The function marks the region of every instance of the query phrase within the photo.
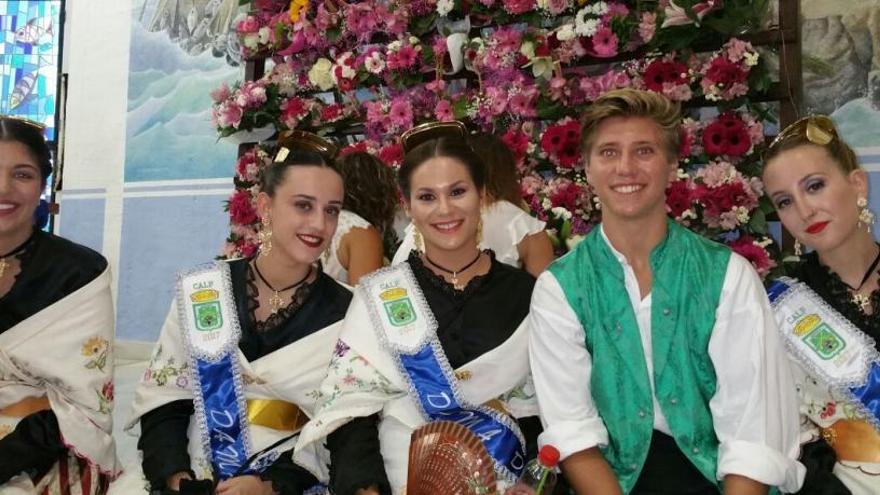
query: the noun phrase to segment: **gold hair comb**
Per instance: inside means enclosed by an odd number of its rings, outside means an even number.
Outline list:
[[[306,150],[315,152],[321,155],[325,160],[330,161],[335,157],[339,150],[337,146],[330,141],[314,133],[298,130],[284,131],[279,137],[278,143],[281,147],[275,157],[275,162],[283,162],[292,150]]]
[[[467,127],[460,121],[441,121],[424,123],[414,127],[403,133],[401,137],[401,142],[404,152],[408,152],[419,145],[431,140],[446,137],[450,137],[466,139],[468,135]]]
[[[816,145],[825,146],[832,142],[836,136],[836,131],[833,121],[828,117],[824,115],[811,115],[800,119],[786,127],[776,136],[768,147],[765,155],[771,152],[774,148],[787,139],[799,135],[802,129],[807,140]]]

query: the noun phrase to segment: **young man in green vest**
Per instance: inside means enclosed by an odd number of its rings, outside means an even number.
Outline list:
[[[563,472],[578,494],[762,494],[775,485],[784,491],[797,491],[805,470],[797,461],[799,419],[793,382],[761,281],[749,262],[726,247],[693,233],[667,218],[666,189],[676,175],[681,135],[678,105],[656,93],[627,89],[606,93],[584,115],[582,138],[587,160],[587,178],[601,203],[603,221],[574,250],[552,264],[537,282],[532,296],[530,346],[531,364],[544,430],[539,442],[556,446],[561,453]]]

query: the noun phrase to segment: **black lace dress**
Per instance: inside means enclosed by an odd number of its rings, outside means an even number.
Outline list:
[[[828,303],[861,330],[874,339],[875,343],[880,342],[880,290],[874,291],[870,297],[873,314],[864,314],[853,300],[849,289],[836,273],[820,263],[817,254],[813,252],[802,257],[802,261],[793,267],[791,271],[792,275],[806,284]],[[849,490],[832,472],[836,459],[835,453],[825,440],[820,439],[803,446],[800,460],[807,468],[807,473],[802,490],[798,493],[806,495],[837,495],[850,494]]]
[[[254,311],[259,307],[254,273],[248,258],[230,262],[230,272],[242,335],[238,346],[249,361],[255,360],[337,322],[343,318],[351,300],[351,292],[321,271],[313,282],[300,286],[295,292],[290,303],[263,322],[257,322]],[[187,452],[188,440],[187,431],[194,408],[192,400],[179,400],[150,411],[141,418],[141,436],[137,446],[143,453],[143,472],[154,491],[165,491],[165,481],[168,476],[181,471],[191,472],[189,456]],[[271,481],[275,491],[284,495],[299,495],[305,490],[315,485],[317,481],[312,475],[292,462],[290,452],[286,452],[260,476]]]
[[[16,258],[20,261],[20,272],[8,293],[0,298],[0,334],[55,303],[91,282],[107,269],[107,261],[95,251],[62,238],[36,229]],[[0,440],[0,485],[23,471],[29,472],[34,480],[46,472],[58,459],[67,453],[67,447],[63,444],[56,416],[52,411],[46,410],[32,414],[22,419],[11,433]]]

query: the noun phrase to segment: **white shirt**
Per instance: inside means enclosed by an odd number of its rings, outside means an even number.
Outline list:
[[[499,200],[484,209],[482,213],[483,228],[480,249],[491,249],[499,262],[520,268],[522,264],[519,257],[518,244],[527,236],[543,231],[547,223],[533,217],[517,206],[505,200]],[[413,233],[413,224],[406,227],[404,239],[393,257],[392,264],[396,264],[407,259],[411,250],[415,248]]]
[[[346,210],[341,210],[338,219],[337,228],[329,246],[322,256],[323,269],[324,273],[330,276],[339,282],[346,285],[349,283],[347,270],[342,264],[338,257],[338,251],[342,238],[353,228],[368,229],[371,225],[369,222],[353,212]]]
[[[748,261],[731,252],[708,350],[717,375],[716,392],[709,404],[716,435],[719,440],[717,479],[735,473],[787,491],[798,491],[806,470],[797,460],[799,453],[799,425],[798,406],[791,372],[770,307],[759,277]],[[552,444],[560,451],[562,460],[579,451],[608,444],[608,433],[591,396],[590,383],[592,360],[585,343],[585,331],[553,274],[547,271],[538,278],[532,296],[530,316],[530,362],[544,431],[539,438],[540,445]],[[651,295],[641,298],[635,273],[624,256],[612,247],[603,231],[602,236],[623,268],[626,288],[636,317],[652,389],[654,428],[669,435],[671,431],[653,392],[653,364],[651,338]]]

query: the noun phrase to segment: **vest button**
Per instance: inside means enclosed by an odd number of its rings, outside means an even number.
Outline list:
[[[667,316],[671,314],[671,310],[668,308],[664,308],[663,311],[663,315]]]
[[[674,405],[678,403],[678,402],[677,398],[671,398],[669,401],[670,404]]]
[[[620,322],[617,322],[615,326],[615,330],[618,332],[621,332],[622,328],[622,326]]]
[[[698,454],[700,452],[699,448],[695,447],[694,448],[693,446],[692,451],[694,454]]]
[[[638,413],[639,417],[643,418],[647,415],[646,414],[644,410],[640,410]]]
[[[630,464],[630,466],[629,466],[631,471],[636,471],[638,466],[635,464]]]

